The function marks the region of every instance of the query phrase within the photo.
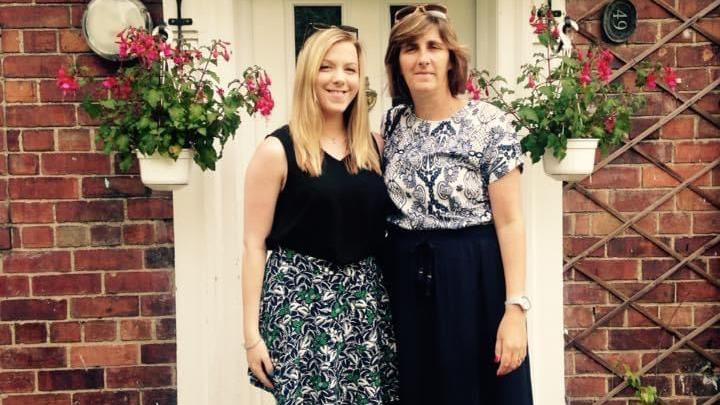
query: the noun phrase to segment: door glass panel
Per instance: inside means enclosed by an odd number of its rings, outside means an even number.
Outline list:
[[[392,27],[394,24],[394,16],[397,11],[405,7],[411,3],[407,3],[409,4],[401,5],[391,5],[390,8],[389,22],[390,22],[389,26]]]
[[[309,24],[314,23],[319,23],[331,25],[342,25],[342,10],[341,6],[294,6],[295,38],[295,55],[296,59],[304,43],[306,32],[308,37],[313,33],[309,29]]]

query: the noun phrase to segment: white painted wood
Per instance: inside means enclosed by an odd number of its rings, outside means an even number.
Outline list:
[[[528,317],[529,341],[534,400],[538,404],[565,404],[563,319],[562,238],[562,183],[552,179],[545,174],[541,164],[532,165],[530,160],[526,159],[523,181],[523,202],[527,235],[527,290],[534,306]],[[505,77],[513,85],[522,64],[531,61],[532,53],[538,50],[539,44],[534,43],[534,36],[528,23],[530,4],[525,0],[497,0],[494,5],[485,3],[484,15],[478,15],[478,25],[485,28],[485,36],[494,39],[479,48],[479,54],[488,54],[489,70]],[[564,10],[565,1],[557,0],[553,2],[554,8]],[[522,91],[518,85],[516,91]]]
[[[233,41],[234,62],[220,71],[224,81],[238,76],[248,64],[258,64],[267,69],[272,78],[276,107],[270,119],[245,119],[234,142],[230,142],[216,173],[202,173],[194,166],[190,185],[174,193],[174,209],[177,301],[178,379],[179,405],[269,405],[274,403],[270,397],[248,384],[242,339],[242,315],[240,290],[243,184],[245,168],[256,144],[268,133],[287,121],[294,70],[292,4],[343,5],[343,23],[358,27],[367,52],[367,73],[372,86],[381,95],[371,115],[371,127],[378,130],[382,112],[390,106],[384,75],[383,58],[389,31],[389,4],[403,4],[393,0],[223,0],[197,1],[185,0],[182,15],[193,18],[202,43],[216,37]],[[563,404],[562,293],[562,192],[559,184],[543,174],[541,166],[526,166],[524,203],[528,229],[528,288],[535,305],[529,321],[532,356],[535,402],[542,404]],[[529,30],[526,26],[528,3],[523,0],[449,0],[450,15],[458,29],[460,37],[477,56],[479,64],[512,78],[525,56],[531,54]],[[175,1],[164,0],[165,20],[175,15]]]

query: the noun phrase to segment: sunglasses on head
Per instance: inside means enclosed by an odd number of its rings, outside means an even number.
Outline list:
[[[313,34],[320,31],[332,28],[336,28],[349,33],[353,35],[356,40],[357,40],[359,36],[358,32],[358,28],[352,26],[344,25],[332,25],[321,23],[309,23],[306,28],[303,39],[303,43]]]
[[[442,19],[447,20],[447,7],[443,5],[439,4],[419,4],[417,5],[407,6],[397,11],[394,16],[394,22],[397,23],[401,21],[407,17],[411,15],[420,14],[426,14],[438,18]]]

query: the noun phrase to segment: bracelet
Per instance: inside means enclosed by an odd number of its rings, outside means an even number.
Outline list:
[[[244,344],[245,351],[250,350],[257,346],[263,339],[261,338],[259,338],[256,342],[250,345]]]

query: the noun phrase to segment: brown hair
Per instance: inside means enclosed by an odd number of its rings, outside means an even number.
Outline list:
[[[412,43],[434,26],[437,27],[441,38],[448,48],[451,68],[448,72],[448,84],[450,92],[454,96],[464,93],[468,74],[469,56],[467,48],[458,41],[456,31],[447,19],[438,17],[427,13],[416,13],[408,16],[395,24],[391,31],[388,45],[384,59],[389,86],[389,91],[392,98],[399,98],[411,101],[410,92],[402,74],[399,62],[399,55],[403,45]]]

